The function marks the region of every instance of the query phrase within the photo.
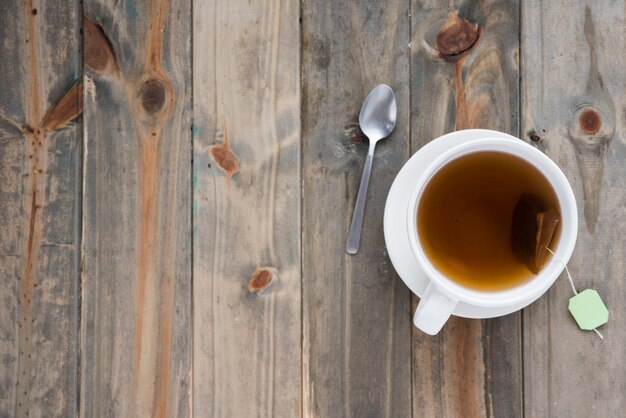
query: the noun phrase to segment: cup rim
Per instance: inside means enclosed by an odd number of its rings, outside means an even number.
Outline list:
[[[546,291],[559,276],[573,252],[577,236],[578,222],[576,202],[572,188],[561,169],[546,155],[534,147],[518,139],[510,139],[499,137],[485,137],[477,139],[472,139],[448,149],[432,161],[424,170],[415,185],[411,194],[407,211],[407,232],[413,255],[430,280],[449,297],[472,305],[486,307],[501,307],[526,302],[530,303]],[[420,245],[417,230],[417,212],[419,199],[425,187],[437,171],[450,161],[468,154],[483,151],[491,151],[507,153],[522,159],[532,165],[543,174],[554,190],[561,209],[561,235],[554,255],[537,276],[513,288],[496,291],[480,291],[460,285],[448,278],[431,263]]]

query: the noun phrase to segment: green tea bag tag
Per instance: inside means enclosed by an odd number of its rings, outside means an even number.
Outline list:
[[[602,340],[604,337],[596,328],[608,322],[609,312],[602,299],[596,290],[592,289],[587,289],[579,293],[577,291],[566,263],[562,263],[573,292],[575,296],[570,298],[568,308],[581,330],[593,330]],[[546,250],[554,256],[554,252],[546,246]]]
[[[569,299],[569,304],[568,308],[577,323],[582,330],[592,330],[608,322],[609,312],[597,291],[592,289],[586,289]]]

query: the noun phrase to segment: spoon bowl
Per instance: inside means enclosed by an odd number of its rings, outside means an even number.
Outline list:
[[[359,117],[359,124],[362,131],[370,140],[375,142],[388,136],[394,129],[396,122],[397,113],[395,96],[393,90],[388,86],[384,84],[380,84],[373,89],[366,98],[362,106]]]
[[[356,202],[346,246],[346,251],[350,254],[356,254],[359,248],[363,217],[364,213],[365,203],[375,147],[378,141],[388,136],[393,130],[395,126],[397,113],[395,96],[392,89],[388,86],[384,84],[380,84],[373,89],[366,98],[362,106],[359,118],[359,123],[361,130],[369,139],[369,148]]]

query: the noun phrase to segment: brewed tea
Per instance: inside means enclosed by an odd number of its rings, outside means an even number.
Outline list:
[[[539,170],[525,160],[508,153],[492,151],[484,151],[462,156],[446,164],[435,173],[426,185],[419,202],[417,212],[417,232],[422,247],[433,266],[450,279],[464,286],[480,291],[494,291],[512,288],[534,277],[545,262],[546,251],[533,251],[541,245],[555,247],[559,232],[560,209],[556,194],[548,181]],[[527,204],[530,200],[532,213],[526,210],[520,212],[520,202]],[[550,217],[550,229],[542,229],[547,213]],[[524,226],[513,224],[515,208],[517,222],[525,222]],[[533,226],[534,218],[538,223]]]

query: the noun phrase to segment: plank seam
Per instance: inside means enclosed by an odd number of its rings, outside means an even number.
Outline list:
[[[190,66],[190,98],[191,108],[190,143],[191,165],[189,181],[190,189],[190,203],[189,207],[190,215],[190,282],[189,295],[190,303],[189,322],[190,338],[189,345],[189,390],[188,397],[190,418],[194,417],[194,404],[193,400],[194,390],[194,358],[195,346],[194,342],[195,330],[194,278],[195,266],[194,262],[195,226],[194,206],[195,200],[194,182],[195,174],[195,166],[194,162],[195,144],[194,130],[195,118],[194,73],[194,0],[190,0],[189,4],[190,34],[189,54]]]
[[[518,62],[518,108],[517,110],[518,114],[517,133],[519,138],[522,138],[522,127],[525,122],[523,108],[522,86],[523,82],[522,78],[523,42],[523,32],[522,27],[523,21],[522,17],[524,0],[520,0],[518,3]],[[519,363],[521,379],[520,392],[520,407],[521,417],[526,417],[525,404],[525,394],[526,390],[525,385],[525,362],[524,353],[525,341],[524,322],[525,310],[520,311],[519,328],[520,339],[519,348]]]
[[[415,383],[414,368],[413,334],[414,330],[411,319],[408,324],[409,328],[409,332],[410,374],[409,394],[410,410],[412,418],[415,414],[414,381]],[[411,46],[413,30],[413,12],[414,2],[409,3],[408,29],[409,31],[408,36],[409,44],[407,45],[408,63],[408,70],[409,80],[412,80],[412,53]],[[412,124],[411,111],[413,107],[413,99],[412,88],[408,88],[408,97],[409,110],[408,117],[408,132],[407,149],[408,157],[410,158],[412,154]],[[413,301],[415,297],[411,291],[409,291],[409,313],[409,317],[411,316]]]
[[[81,364],[82,358],[82,340],[81,336],[82,324],[82,308],[83,246],[84,242],[83,235],[83,199],[85,183],[83,175],[85,171],[85,155],[84,150],[86,146],[85,125],[86,113],[81,109],[83,119],[79,122],[81,127],[76,133],[80,132],[80,145],[77,150],[77,160],[75,177],[76,181],[75,189],[76,199],[74,204],[75,210],[74,223],[75,239],[73,284],[75,288],[75,313],[76,317],[75,326],[76,368],[75,373],[76,384],[75,391],[75,416],[80,416],[81,408],[82,368]],[[84,44],[84,36],[82,26],[84,16],[82,0],[76,0],[76,17],[80,29],[78,33],[78,68],[79,72],[78,79],[84,80],[84,62],[83,58]],[[84,99],[88,92],[83,88],[81,100],[84,107]]]
[[[304,418],[305,386],[305,356],[305,326],[304,303],[304,287],[303,283],[304,267],[304,253],[303,248],[304,244],[304,229],[303,225],[304,213],[304,166],[303,162],[304,158],[303,152],[304,148],[303,142],[302,127],[304,122],[302,109],[304,105],[304,100],[301,92],[303,84],[303,40],[302,19],[303,13],[303,0],[299,0],[298,21],[299,41],[298,52],[299,87],[300,131],[299,164],[300,186],[299,207],[300,245],[300,344],[300,380],[301,384],[300,391],[300,417]]]

